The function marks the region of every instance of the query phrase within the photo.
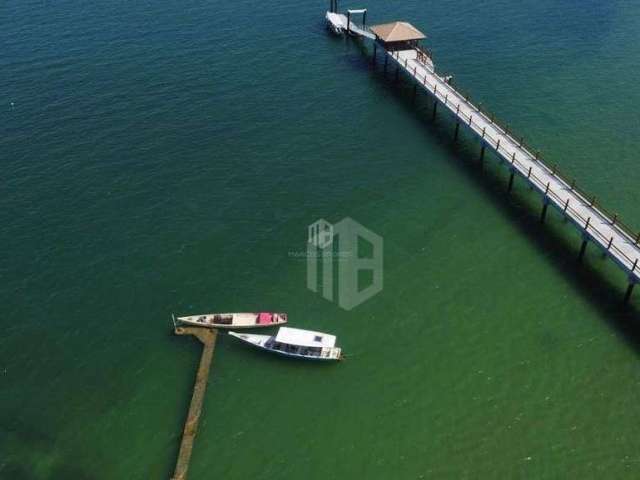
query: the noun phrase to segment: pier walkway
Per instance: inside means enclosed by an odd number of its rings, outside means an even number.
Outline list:
[[[375,40],[375,35],[367,28],[356,23],[348,18],[346,15],[332,12],[327,12],[327,19],[333,26],[336,30],[343,31],[352,35],[367,38],[371,40]]]
[[[217,335],[217,330],[198,327],[175,327],[175,335],[192,335],[199,339],[203,345],[203,349],[197,374],[189,410],[185,424],[180,448],[172,480],[186,480],[193,447],[197,431],[208,380],[209,372],[213,357]]]
[[[640,282],[640,233],[634,232],[620,221],[618,217],[596,204],[596,199],[577,188],[574,181],[570,181],[558,172],[556,168],[548,165],[520,139],[515,138],[513,134],[503,127],[450,84],[449,78],[437,75],[430,54],[416,45],[403,49],[386,50],[384,43],[374,35],[374,62],[378,45],[385,53],[385,67],[389,59],[396,64],[396,77],[401,70],[413,80],[415,90],[419,87],[430,95],[434,101],[433,113],[434,119],[439,105],[443,106],[456,120],[455,139],[458,137],[460,126],[464,126],[481,141],[480,157],[482,161],[487,147],[495,153],[499,161],[507,164],[510,171],[509,192],[512,188],[515,175],[520,177],[541,194],[543,202],[540,220],[544,221],[549,204],[557,209],[581,231],[583,238],[579,259],[583,257],[588,242],[594,242],[628,274],[629,284],[624,300],[628,300],[635,284]],[[359,32],[352,27],[351,32],[357,36]],[[371,35],[360,35],[370,39]]]
[[[439,103],[449,110],[454,116],[459,124],[463,124],[480,138],[483,144],[489,147],[503,160],[508,163],[512,172],[524,178],[543,195],[544,205],[552,204],[583,231],[586,236],[608,252],[617,263],[640,281],[640,269],[637,264],[640,257],[640,247],[638,243],[638,235],[633,236],[618,223],[617,219],[601,211],[594,203],[594,198],[585,198],[575,187],[533,154],[518,140],[513,137],[455,89],[426,65],[418,61],[416,49],[393,52],[386,52],[395,62]]]

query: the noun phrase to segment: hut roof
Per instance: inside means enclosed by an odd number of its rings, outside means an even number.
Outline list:
[[[423,39],[427,37],[412,25],[407,22],[396,21],[390,23],[372,26],[371,31],[378,37],[385,42],[397,42]]]

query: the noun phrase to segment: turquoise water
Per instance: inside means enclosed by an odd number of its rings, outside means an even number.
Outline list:
[[[505,194],[508,172],[487,161],[483,173],[477,164],[478,146],[468,138],[452,146],[452,122],[443,115],[431,124],[427,99],[411,104],[411,86],[397,84],[367,63],[371,48],[329,36],[323,25],[325,2],[119,2],[4,2],[0,58],[0,147],[4,175],[0,221],[2,227],[0,373],[0,479],[169,479],[173,468],[200,351],[195,341],[170,335],[170,312],[286,310],[295,326],[334,332],[350,358],[338,366],[321,366],[287,362],[249,350],[227,338],[220,338],[189,478],[263,479],[424,478],[637,478],[640,421],[639,296],[624,310],[619,305],[627,283],[623,274],[593,248],[578,266],[579,235],[551,212],[544,227],[538,223],[540,199],[518,181],[510,198]],[[426,31],[439,68],[527,139],[632,225],[640,226],[636,167],[640,118],[640,6],[630,1],[497,1],[387,2],[369,0],[370,23],[407,19]],[[384,291],[348,313],[306,289],[306,261],[291,253],[305,250],[306,226],[321,217],[334,222],[348,215],[382,236],[385,242]]]

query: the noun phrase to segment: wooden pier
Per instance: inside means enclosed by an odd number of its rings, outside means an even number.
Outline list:
[[[596,198],[579,189],[574,182],[561,174],[556,167],[550,166],[521,139],[501,125],[491,116],[476,105],[451,84],[450,78],[439,75],[436,71],[430,53],[419,46],[418,41],[425,36],[410,35],[411,29],[420,34],[416,28],[402,21],[368,28],[350,24],[349,34],[365,39],[374,38],[374,64],[379,46],[385,54],[385,70],[389,61],[396,66],[396,79],[401,71],[410,78],[414,85],[414,93],[419,89],[426,92],[434,101],[432,115],[435,120],[439,105],[452,115],[456,123],[454,137],[457,141],[461,125],[481,141],[480,160],[484,160],[486,148],[493,151],[499,162],[507,166],[510,172],[508,191],[512,189],[515,177],[521,178],[530,186],[541,194],[542,200],[540,220],[544,222],[549,204],[555,208],[581,232],[582,240],[578,258],[581,260],[589,243],[594,243],[626,273],[629,283],[624,299],[628,302],[635,284],[640,282],[640,232],[635,232],[621,222],[617,215],[607,211],[597,203]],[[361,30],[366,30],[367,35],[359,35]],[[406,32],[406,38],[402,39],[402,31]]]
[[[175,326],[174,331],[176,335],[191,335],[196,337],[203,344],[203,348],[192,396],[189,410],[185,424],[180,448],[172,480],[186,480],[194,442],[197,431],[204,398],[206,391],[209,373],[213,357],[217,335],[217,330],[198,327],[187,327]]]

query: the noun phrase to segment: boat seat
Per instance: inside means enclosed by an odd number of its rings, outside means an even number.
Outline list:
[[[213,319],[213,323],[216,324],[224,325],[228,325],[232,324],[233,317],[229,316],[224,317],[224,316],[219,315],[215,315]]]

